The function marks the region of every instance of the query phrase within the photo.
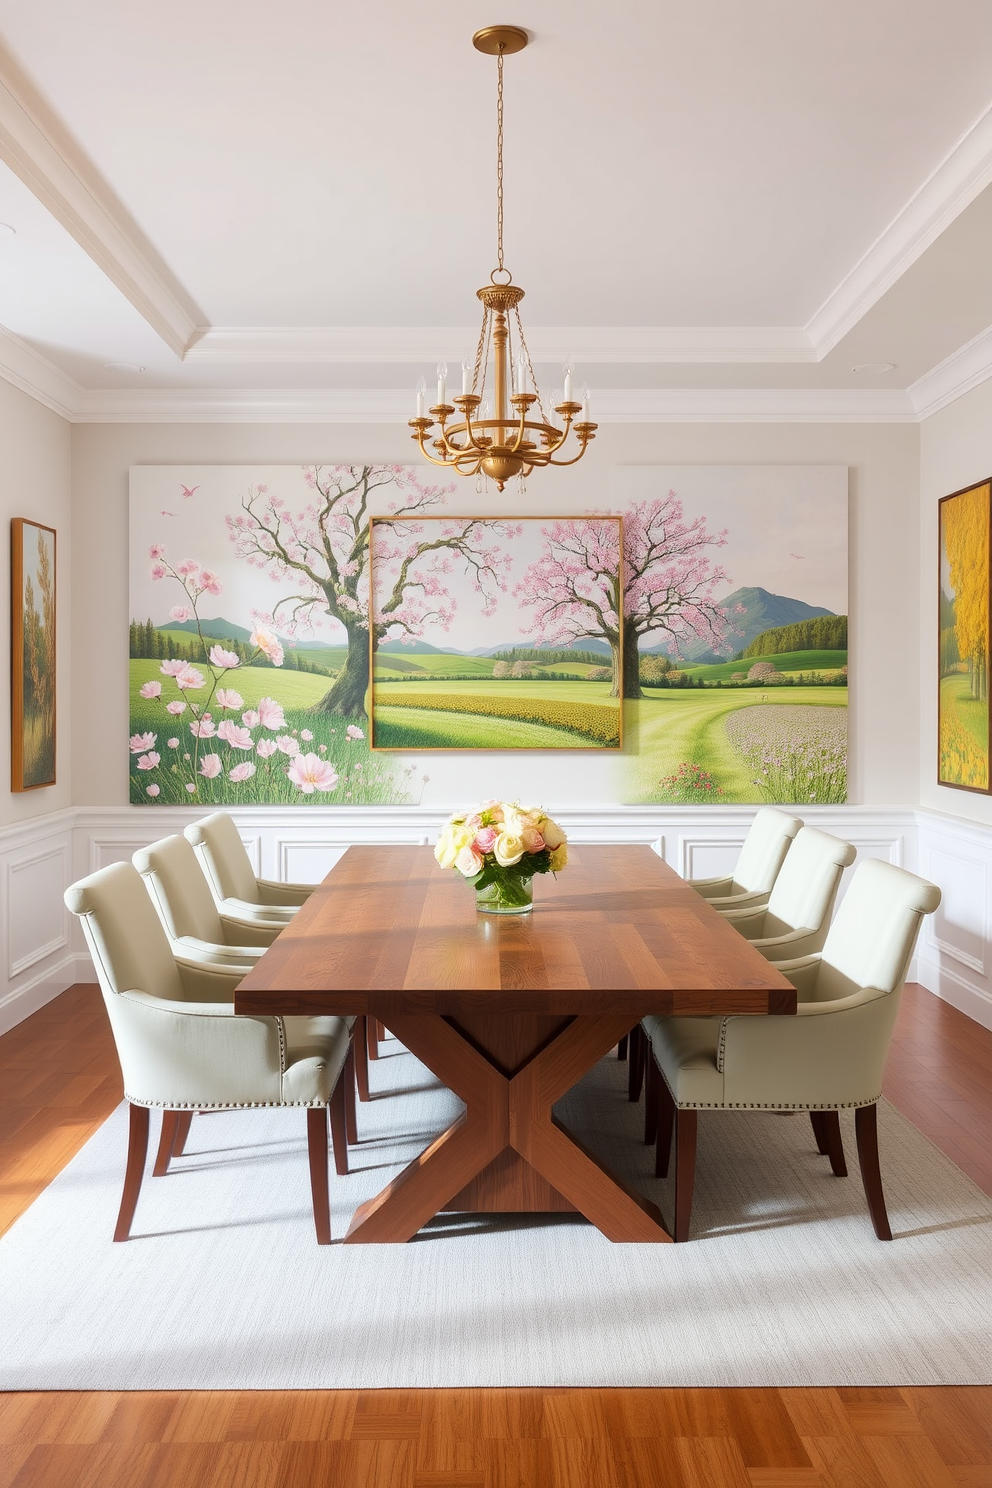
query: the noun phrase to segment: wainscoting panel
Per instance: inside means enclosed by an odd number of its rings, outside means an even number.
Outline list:
[[[986,1027],[992,1028],[992,832],[987,828],[931,813],[919,812],[918,819],[920,873],[940,886],[944,894],[938,911],[926,921],[921,938],[919,979],[931,990]]]
[[[3,829],[0,839],[0,1034],[69,986],[75,978],[75,961],[70,938],[70,917],[61,897],[70,880],[72,860],[73,813],[68,810]]]

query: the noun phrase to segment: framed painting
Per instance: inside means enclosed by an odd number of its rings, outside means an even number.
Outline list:
[[[620,517],[445,517],[374,517],[371,522],[370,731],[374,750],[621,750],[622,743],[623,613],[621,572],[622,524]]]
[[[56,531],[24,517],[11,520],[11,589],[12,621],[11,790],[17,793],[56,784]]]
[[[989,658],[992,582],[992,478],[944,497],[939,501],[938,718],[938,785],[989,794],[992,790],[989,747],[990,727]]]

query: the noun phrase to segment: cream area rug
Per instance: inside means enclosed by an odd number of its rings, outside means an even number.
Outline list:
[[[0,1243],[0,1389],[277,1389],[496,1386],[767,1386],[992,1383],[992,1201],[890,1106],[880,1112],[880,1148],[894,1241],[883,1245],[872,1234],[856,1164],[852,1122],[843,1123],[851,1177],[837,1180],[815,1149],[808,1119],[759,1113],[702,1113],[692,1240],[683,1246],[613,1245],[579,1217],[445,1215],[405,1246],[316,1246],[312,1227],[303,1112],[259,1111],[195,1117],[187,1151],[165,1179],[145,1179],[130,1243],[111,1244],[123,1173],[127,1119],[122,1106]],[[333,1233],[339,1240],[356,1205],[376,1192],[458,1109],[456,1100],[392,1040],[371,1070],[378,1098],[359,1109],[360,1138],[350,1177],[331,1180]],[[605,1059],[559,1108],[568,1125],[671,1214],[671,1186],[654,1182],[652,1153],[639,1142],[642,1111],[625,1100],[626,1065]]]

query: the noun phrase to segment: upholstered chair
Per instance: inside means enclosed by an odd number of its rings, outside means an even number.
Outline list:
[[[203,956],[175,955],[137,870],[129,864],[117,863],[78,881],[64,895],[69,910],[79,917],[103,993],[119,1057],[129,1109],[129,1141],[123,1196],[114,1234],[115,1242],[128,1239],[144,1173],[151,1108],[163,1111],[162,1136],[153,1172],[164,1176],[172,1158],[180,1156],[194,1111],[292,1105],[306,1109],[312,1202],[318,1243],[330,1243],[328,1180],[328,1107],[337,1172],[346,1174],[348,1129],[354,1129],[354,1111],[350,1107],[350,1034],[346,1021],[333,1017],[288,1017],[234,1016],[233,989],[250,968],[246,965],[211,963]]]
[[[793,840],[764,907],[724,910],[724,917],[768,959],[777,962],[806,956],[822,950],[827,935],[838,888],[845,868],[854,863],[856,848],[829,833],[804,825]]]
[[[756,908],[766,904],[791,844],[803,825],[801,820],[769,805],[758,810],[751,824],[732,876],[687,880],[694,889],[721,911],[733,909]]]
[[[258,879],[234,822],[228,813],[217,812],[184,828],[184,835],[195,851],[220,912],[236,918],[271,920],[277,918],[289,921],[310,895],[314,885]]]
[[[877,1147],[877,1106],[891,1033],[923,916],[934,911],[940,902],[939,888],[891,864],[869,859],[859,866],[819,953],[777,964],[798,990],[798,1016],[654,1017],[643,1021],[650,1043],[646,1141],[657,1137],[657,1174],[667,1175],[674,1129],[676,1154],[674,1238],[680,1242],[688,1238],[693,1189],[698,1111],[737,1109],[809,1112],[818,1151],[829,1158],[834,1175],[847,1176],[838,1109],[853,1108],[859,1161],[872,1222],[878,1239],[892,1239],[884,1198]]]
[[[206,955],[210,959],[228,959],[253,965],[286,925],[285,919],[255,920],[233,919],[218,908],[193,848],[183,835],[172,835],[134,853],[132,863],[143,879],[151,899],[174,950],[188,956]]]

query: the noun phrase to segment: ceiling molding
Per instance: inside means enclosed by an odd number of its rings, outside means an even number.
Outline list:
[[[184,361],[217,364],[435,364],[440,357],[457,366],[472,351],[479,333],[476,327],[218,327],[201,329],[186,350]],[[817,357],[806,331],[800,327],[530,327],[526,333],[533,361],[550,364],[568,359],[587,364],[766,364],[816,362]]]
[[[908,395],[918,418],[924,420],[992,376],[992,325],[910,386]]]
[[[29,345],[4,327],[0,326],[0,376],[65,419],[72,420],[85,395],[85,389]]]
[[[140,390],[85,392],[72,416],[74,422],[145,423],[244,423],[391,424],[405,433],[411,399],[407,389],[301,390],[212,389],[178,390]],[[702,423],[808,423],[915,422],[917,417],[906,393],[900,390],[835,389],[613,390],[596,395],[595,416],[601,424]]]
[[[962,211],[992,182],[992,103],[958,141],[893,220],[807,323],[806,329],[817,360],[822,360],[911,266]]]
[[[87,253],[177,356],[181,355],[204,317],[49,106],[27,79],[9,52],[0,44],[0,157]]]

